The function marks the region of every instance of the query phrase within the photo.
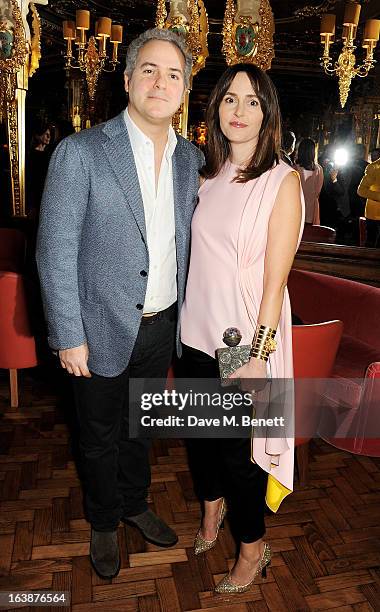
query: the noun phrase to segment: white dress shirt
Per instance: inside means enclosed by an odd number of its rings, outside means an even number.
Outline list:
[[[143,313],[157,312],[166,309],[177,300],[177,269],[175,235],[174,199],[173,188],[172,157],[177,144],[177,140],[174,130],[170,125],[168,132],[168,139],[163,155],[156,192],[155,169],[154,145],[151,139],[146,136],[132,120],[126,107],[124,115],[137,170],[144,208],[149,260],[149,270],[146,295],[144,304]]]

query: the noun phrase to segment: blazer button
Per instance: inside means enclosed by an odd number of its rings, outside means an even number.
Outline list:
[[[140,273],[140,274],[142,277],[146,277],[147,276],[147,272],[145,270],[141,270]]]
[[[138,310],[142,310],[143,309],[143,305],[139,303],[136,305],[136,307]]]

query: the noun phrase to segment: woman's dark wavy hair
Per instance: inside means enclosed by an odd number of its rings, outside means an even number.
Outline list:
[[[307,170],[315,171],[316,146],[315,142],[309,138],[304,138],[299,144],[297,154],[297,164]]]
[[[32,136],[30,145],[31,151],[41,143],[41,138],[46,131],[49,130],[51,135],[51,141],[53,136],[52,127],[49,123],[45,122],[43,122],[36,126],[35,127]]]
[[[263,114],[263,118],[256,147],[246,168],[242,168],[234,179],[238,182],[243,183],[256,178],[274,166],[278,164],[281,144],[281,119],[279,105],[276,90],[273,83],[266,73],[255,65],[242,63],[231,66],[223,73],[212,91],[206,111],[206,121],[208,128],[208,142],[206,152],[206,165],[203,170],[203,175],[207,178],[215,177],[219,172],[229,157],[231,152],[230,143],[221,130],[219,118],[219,107],[235,76],[242,71],[246,73],[259,100]]]

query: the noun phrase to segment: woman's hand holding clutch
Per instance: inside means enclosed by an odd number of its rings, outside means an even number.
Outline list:
[[[267,365],[265,361],[251,357],[248,362],[234,372],[228,377],[231,379],[241,379],[240,385],[242,390],[247,391],[259,391],[263,389],[267,382]]]

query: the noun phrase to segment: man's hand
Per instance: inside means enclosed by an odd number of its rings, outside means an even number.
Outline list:
[[[86,344],[75,347],[58,351],[58,353],[61,365],[70,374],[77,376],[91,377],[91,374],[87,366],[89,352],[87,344]]]

